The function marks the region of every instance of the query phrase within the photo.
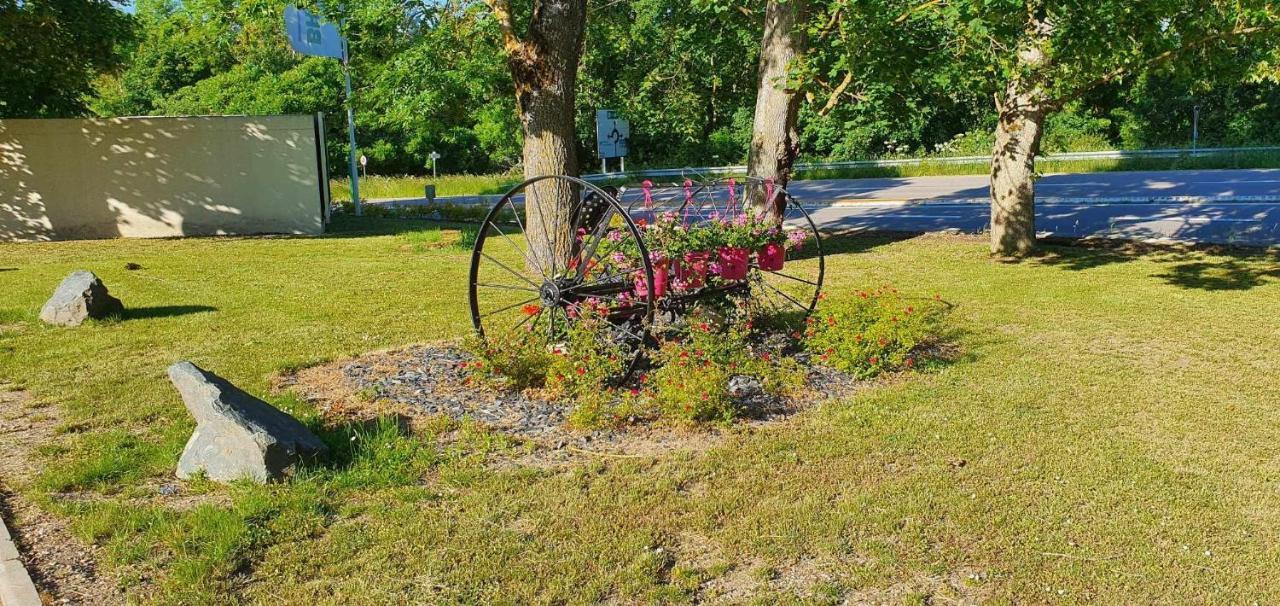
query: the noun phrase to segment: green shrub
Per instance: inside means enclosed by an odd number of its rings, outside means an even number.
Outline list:
[[[868,378],[883,372],[912,367],[916,364],[916,348],[938,335],[942,306],[937,299],[905,299],[896,288],[886,286],[870,291],[858,291],[855,296],[840,303],[827,305],[808,320],[805,346],[820,362],[859,378]]]
[[[548,351],[539,336],[525,330],[515,330],[501,338],[499,347],[477,337],[472,337],[465,342],[464,348],[473,355],[473,360],[463,363],[473,380],[488,383],[500,388],[519,390],[542,387],[546,384],[548,372],[554,360],[553,354]]]

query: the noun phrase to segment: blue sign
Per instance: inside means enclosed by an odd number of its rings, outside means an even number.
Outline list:
[[[291,46],[295,51],[307,55],[329,57],[344,60],[345,42],[334,25],[321,21],[319,17],[306,10],[291,5],[286,7],[284,15],[287,35]]]

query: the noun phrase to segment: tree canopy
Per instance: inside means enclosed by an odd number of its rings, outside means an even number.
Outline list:
[[[139,0],[132,16],[103,0],[0,0],[0,55],[14,58],[0,75],[0,116],[43,116],[325,112],[329,116],[331,154],[339,160],[344,152],[341,67],[334,60],[297,56],[284,40],[281,14],[288,0]],[[990,153],[998,114],[993,99],[1019,70],[1014,50],[1025,37],[1028,11],[1039,4],[1022,0],[810,0],[805,25],[809,49],[793,73],[803,95],[799,121],[801,159],[848,159],[937,152]],[[1265,7],[1190,0],[1046,3],[1045,10],[1053,19],[1046,98],[1056,104],[1046,119],[1041,149],[1188,145],[1193,107],[1201,106],[1201,145],[1280,143],[1280,98],[1270,46],[1250,37],[1268,24]],[[742,163],[746,159],[756,92],[758,59],[765,6],[764,0],[589,0],[585,46],[577,81],[577,132],[581,165],[594,166],[594,109],[617,109],[632,122],[632,166]],[[423,173],[431,150],[442,152],[440,167],[445,172],[489,172],[519,164],[522,144],[513,88],[496,20],[480,0],[357,0],[328,8],[351,42],[360,146],[379,173]],[[329,163],[344,172],[345,161]]]

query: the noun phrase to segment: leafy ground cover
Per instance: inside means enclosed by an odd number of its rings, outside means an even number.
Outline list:
[[[990,260],[979,238],[867,236],[829,242],[829,299],[850,302],[862,290],[893,282],[909,295],[943,293],[958,331],[959,360],[804,412],[765,432],[730,428],[710,450],[590,461],[551,470],[490,464],[512,445],[469,423],[447,423],[410,435],[391,419],[356,425],[326,425],[302,397],[268,389],[277,373],[378,349],[465,335],[466,258],[457,230],[408,221],[344,219],[324,238],[219,238],[0,245],[0,379],[25,392],[23,410],[58,422],[48,441],[33,452],[39,473],[30,481],[15,481],[6,458],[0,469],[7,491],[67,520],[74,535],[98,546],[99,567],[134,600],[167,603],[404,603],[690,602],[697,601],[921,603],[951,599],[1078,603],[1127,601],[1276,602],[1280,597],[1272,572],[1280,567],[1280,499],[1275,488],[1280,472],[1280,259],[1275,252],[1048,246],[1046,256],[1013,265]],[[335,450],[334,460],[284,484],[269,486],[189,484],[170,496],[172,467],[193,425],[164,375],[166,365],[190,358],[315,425]],[[59,280],[76,267],[95,270],[130,309],[123,318],[70,330],[40,326],[35,313]]]
[[[1037,169],[1041,174],[1131,171],[1275,168],[1280,166],[1280,152],[1249,152],[1207,157],[1068,160],[1038,160]],[[989,171],[989,164],[946,164],[926,158],[924,162],[916,166],[872,167],[804,170],[797,172],[796,179],[837,179],[969,175],[986,175]],[[499,174],[486,175],[449,175],[436,180],[438,196],[502,194],[521,181],[519,174]],[[361,180],[361,197],[369,199],[422,197],[424,185],[434,181],[428,177],[406,176],[377,176]],[[338,201],[347,201],[351,197],[345,178],[331,181],[332,196]]]

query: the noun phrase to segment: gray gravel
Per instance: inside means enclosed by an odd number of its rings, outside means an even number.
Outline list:
[[[461,363],[472,359],[470,355],[455,347],[419,346],[402,352],[393,358],[393,368],[382,362],[376,365],[354,361],[342,367],[343,374],[357,390],[370,396],[413,407],[429,414],[443,414],[458,420],[469,419],[523,437],[558,437],[563,435],[567,412],[573,407],[570,402],[529,398],[524,393],[498,390],[466,383],[469,373],[460,367]],[[795,403],[780,401],[762,392],[758,380],[735,375],[729,386],[749,418],[766,419],[793,413],[797,410]],[[835,397],[852,390],[858,382],[840,372],[821,367],[811,367],[809,375],[810,388],[822,397]],[[610,441],[616,432],[602,430],[576,438],[579,442]]]

